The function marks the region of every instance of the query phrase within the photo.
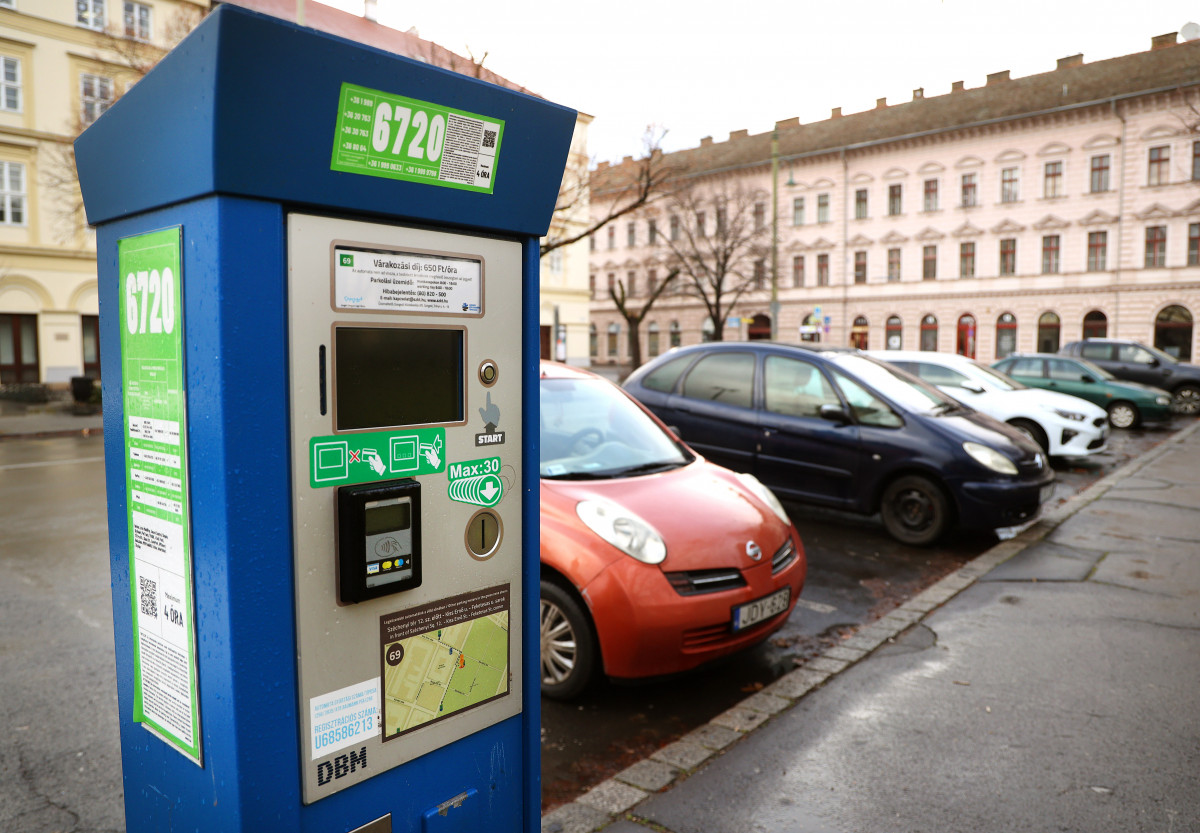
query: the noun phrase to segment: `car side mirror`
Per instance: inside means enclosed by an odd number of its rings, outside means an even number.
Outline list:
[[[1149,363],[1149,367],[1156,368],[1160,366],[1160,361],[1156,358],[1152,358]]]
[[[962,383],[961,388],[969,392],[977,394],[981,394],[985,392],[984,387],[975,382],[970,381]]]
[[[833,404],[822,404],[818,411],[818,415],[821,419],[844,424],[850,422],[850,416],[841,405]]]
[[[1087,374],[1081,374],[1081,381],[1085,383],[1095,383],[1096,379]]]

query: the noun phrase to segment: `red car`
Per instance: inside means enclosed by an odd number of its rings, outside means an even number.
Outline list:
[[[541,366],[541,688],[544,695],[563,700],[578,695],[601,673],[613,678],[644,678],[678,673],[758,643],[782,626],[798,600],[808,569],[802,543],[777,498],[754,477],[710,464],[686,446],[645,409],[616,386],[592,373],[545,361]]]

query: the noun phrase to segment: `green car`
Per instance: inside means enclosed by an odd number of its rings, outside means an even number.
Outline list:
[[[993,367],[1029,386],[1051,390],[1079,397],[1106,409],[1110,423],[1115,428],[1132,428],[1147,422],[1160,422],[1169,420],[1171,413],[1171,395],[1161,389],[1133,382],[1122,381],[1090,361],[1053,354],[1015,354],[994,363]]]

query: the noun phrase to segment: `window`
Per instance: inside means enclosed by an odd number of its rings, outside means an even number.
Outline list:
[[[672,215],[669,219],[669,235],[671,241],[676,242],[680,240],[680,224],[678,216]]]
[[[1000,255],[999,274],[1003,276],[1012,275],[1016,274],[1016,240],[1012,238],[1000,240]]]
[[[1076,363],[1062,359],[1051,359],[1046,361],[1046,377],[1052,380],[1061,381],[1078,382],[1085,375],[1083,366]]]
[[[829,254],[819,254],[817,257],[817,286],[822,287],[829,285]]]
[[[962,175],[961,180],[961,203],[962,207],[973,207],[977,205],[977,175],[974,173],[967,173]]]
[[[615,273],[607,273],[607,290],[611,293],[615,288]]]
[[[111,79],[106,77],[85,73],[81,75],[81,118],[84,124],[88,125],[95,121],[113,103],[113,83]]]
[[[836,383],[846,400],[859,424],[881,427],[896,428],[903,426],[903,420],[890,406],[844,375],[834,372],[834,378]]]
[[[969,278],[975,276],[975,242],[964,242],[960,244],[960,278]]]
[[[653,295],[657,286],[657,270],[653,269],[648,270],[647,281],[647,295]]]
[[[1063,185],[1063,163],[1060,161],[1046,162],[1044,170],[1044,198],[1050,199],[1064,196]]]
[[[869,349],[869,322],[867,318],[863,316],[856,316],[851,327],[850,338],[850,346],[856,349],[865,350]]]
[[[923,317],[920,326],[920,350],[935,352],[937,351],[938,332],[938,324],[936,316],[931,314]]]
[[[102,30],[105,25],[105,17],[104,0],[76,0],[76,21],[78,25],[97,30]]]
[[[805,222],[805,200],[802,196],[793,199],[793,226],[802,226]]]
[[[866,219],[868,216],[868,193],[867,189],[857,189],[855,196],[855,219]]]
[[[996,349],[996,359],[1002,359],[1012,354],[1016,349],[1017,323],[1014,315],[1006,312],[1000,315],[997,320]]]
[[[589,251],[595,252],[597,248],[596,243],[596,238],[594,233],[589,235],[588,234],[589,246]]]
[[[616,358],[618,355],[618,339],[620,331],[620,326],[614,322],[607,327],[606,351],[609,358]]]
[[[1200,223],[1189,224],[1187,258],[1187,264],[1190,266],[1200,265]]]
[[[891,184],[888,189],[888,216],[895,216],[902,213],[902,184]]]
[[[596,299],[596,291],[597,281],[595,273],[591,273],[589,276],[589,298]]]
[[[722,352],[705,356],[695,365],[684,381],[682,395],[688,398],[749,408],[752,404],[755,364],[754,353]]]
[[[655,219],[648,219],[648,243],[651,247],[657,245],[657,227]]]
[[[727,217],[725,208],[721,207],[716,210],[716,231],[717,235],[724,235],[727,227],[726,222]]]
[[[1148,164],[1147,184],[1151,186],[1168,184],[1169,180],[1169,146],[1157,146],[1149,149]]]
[[[0,383],[35,383],[39,381],[37,325],[37,315],[7,314],[0,313]]]
[[[803,287],[805,278],[805,257],[802,255],[793,256],[793,285],[796,287]]]
[[[976,342],[977,330],[975,317],[969,313],[961,316],[958,322],[956,348],[956,353],[973,359],[976,355]]]
[[[563,271],[563,249],[561,247],[551,250],[546,257],[547,269],[550,274],[557,275],[561,275]]]
[[[820,342],[821,338],[822,324],[821,318],[814,313],[811,313],[805,316],[799,329],[801,342]]]
[[[81,328],[83,376],[93,379],[101,379],[99,328],[99,317],[92,315],[81,315]]]
[[[706,216],[705,212],[701,211],[695,213],[697,233],[698,237],[706,237]]]
[[[1107,234],[1106,230],[1097,232],[1089,232],[1088,237],[1087,271],[1104,271],[1106,268]]]
[[[629,222],[627,225],[627,248],[634,248],[636,245],[636,222]]]
[[[0,59],[0,109],[10,112],[20,112],[22,108],[22,97],[21,64],[18,59],[5,56]]]
[[[765,227],[765,204],[760,202],[755,204],[753,209],[754,227],[755,231],[762,231]]]
[[[1145,268],[1160,268],[1165,267],[1166,241],[1166,226],[1150,226],[1145,229]]]
[[[1082,332],[1084,339],[1093,338],[1105,338],[1107,335],[1107,318],[1105,314],[1097,310],[1093,310],[1086,313],[1083,319]]]
[[[611,250],[615,249],[615,234],[616,232],[615,227],[610,225],[607,230],[607,249]]]
[[[26,198],[24,165],[13,162],[0,162],[0,225],[24,225],[26,221]]]
[[[599,351],[598,344],[598,335],[595,323],[594,322],[589,324],[589,356],[594,359],[598,358]]]
[[[938,195],[939,181],[936,179],[929,179],[924,181],[924,199],[923,204],[925,212],[932,212],[938,210]]]
[[[885,349],[890,350],[898,350],[902,349],[902,321],[899,316],[893,315],[887,319],[885,327]]]
[[[1060,270],[1060,235],[1045,235],[1042,239],[1042,274],[1058,273]]]
[[[151,38],[151,11],[150,6],[129,0],[125,0],[123,14],[125,37],[148,42]]]
[[[637,290],[637,279],[636,272],[628,271],[627,274],[626,286],[628,294],[628,297],[636,297],[638,293]]]
[[[777,356],[768,356],[764,363],[764,409],[772,413],[794,417],[818,417],[821,406],[827,404],[840,405],[840,401],[828,381],[818,368],[808,362]]]
[[[817,205],[818,210],[817,223],[829,223],[829,209],[830,205],[829,194],[818,194]]]
[[[937,245],[927,245],[923,247],[923,268],[922,275],[924,280],[935,280],[937,276]]]
[[[898,282],[901,278],[901,249],[897,248],[889,248],[887,255],[887,278],[888,282]]]
[[[760,290],[764,289],[766,276],[765,269],[765,264],[764,260],[760,258],[755,260],[753,266],[753,289]]]
[[[1019,200],[1019,180],[1018,169],[1015,167],[1001,169],[1001,203],[1011,203]]]
[[[1192,158],[1192,180],[1200,180],[1200,141],[1194,141],[1192,147],[1193,151]]]
[[[659,340],[659,327],[656,322],[652,322],[648,325],[647,336],[647,345],[649,358],[658,356],[660,351]]]
[[[671,321],[669,328],[669,343],[672,348],[681,346],[681,329],[678,321]]]
[[[1110,156],[1106,154],[1091,157],[1089,189],[1091,193],[1107,192],[1109,188]]]
[[[1059,351],[1060,341],[1061,324],[1059,316],[1052,312],[1045,312],[1038,319],[1037,352],[1048,353],[1055,353]]]
[[[862,250],[854,252],[854,282],[857,284],[865,284],[867,281],[867,252]]]

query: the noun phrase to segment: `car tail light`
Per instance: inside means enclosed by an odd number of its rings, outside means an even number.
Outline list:
[[[717,592],[734,589],[745,586],[746,582],[739,570],[732,569],[703,570],[665,573],[668,580],[677,593],[686,596]]]
[[[780,572],[795,560],[797,555],[795,546],[789,537],[772,558],[772,573],[775,574]]]

